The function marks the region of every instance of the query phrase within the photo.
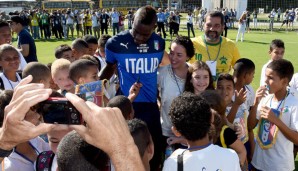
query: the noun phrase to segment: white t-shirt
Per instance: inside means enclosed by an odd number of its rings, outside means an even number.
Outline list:
[[[187,15],[186,19],[187,17],[187,23],[192,24],[193,24],[193,16],[191,15]]]
[[[298,73],[297,73],[295,74],[294,74],[290,83],[289,84],[291,88],[298,90]]]
[[[27,64],[27,63],[24,58],[20,51],[18,51],[20,60],[20,64],[18,70],[19,70],[23,71]]]
[[[185,152],[184,153],[185,149],[179,149],[174,152],[165,162],[164,164],[163,171],[177,171],[177,159],[178,155],[184,152],[183,159],[183,167],[185,171],[215,171],[219,170],[224,171],[238,171],[242,170],[240,168],[239,159],[237,154],[234,150],[230,149],[223,148],[216,145],[211,144],[211,145],[203,149],[191,152],[187,151]]]
[[[266,78],[266,74],[265,76],[266,72],[266,69],[270,62],[272,62],[271,58],[265,65],[263,65],[261,72],[260,82],[260,86],[263,86],[267,84],[265,82]]]
[[[3,161],[4,161],[4,170],[7,171],[15,171],[19,170],[26,171],[33,171],[34,169],[34,163],[31,162],[26,159],[15,152],[12,152],[9,157],[5,157]],[[47,151],[50,150],[49,144],[47,143],[39,137],[33,138],[35,139],[30,140],[30,143],[36,148],[36,152],[39,153],[43,151]],[[2,171],[1,168],[0,169]]]
[[[259,170],[270,171],[289,171],[295,169],[293,153],[293,143],[285,137],[281,131],[279,130],[277,134],[276,142],[270,149],[262,150],[258,143],[256,143],[255,149],[252,161],[253,166]],[[289,94],[285,100],[284,109],[282,103],[278,111],[283,111],[281,119],[282,122],[291,129],[298,132],[298,101],[295,97],[293,93],[289,93]],[[271,94],[262,99],[258,107],[256,119],[260,119],[260,107],[265,105],[270,107],[271,99],[274,96]],[[276,109],[280,102],[276,102],[272,101],[271,108]]]
[[[21,76],[20,78],[19,74],[16,73],[17,80],[18,81],[14,82],[10,80],[2,73],[0,73],[0,77],[2,80],[4,85],[4,89],[7,90],[12,90],[18,85],[21,80]]]
[[[99,26],[98,21],[98,17],[96,15],[92,15],[91,17],[92,23],[92,27],[98,27]]]
[[[77,17],[78,24],[83,24],[84,18],[84,14],[79,14]]]
[[[74,14],[72,12],[69,14],[64,15],[66,16],[66,24],[73,24],[74,19],[73,21]]]
[[[184,90],[185,79],[182,79],[175,75],[176,76],[174,76],[171,65],[167,65],[167,66],[160,67],[158,70],[158,81],[159,89],[161,96],[161,118],[162,132],[164,136],[170,137],[174,136],[174,135],[171,129],[172,125],[172,124],[169,117],[169,112],[171,104],[174,98],[175,98],[181,94]]]

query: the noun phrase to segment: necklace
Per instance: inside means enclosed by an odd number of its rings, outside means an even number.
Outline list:
[[[179,93],[182,94],[180,87],[177,80],[176,76],[172,67],[171,68],[172,72],[177,86],[179,90]]]
[[[204,41],[206,48],[206,49],[208,56],[208,57],[211,62],[211,59],[208,47],[206,40],[206,36],[204,36]],[[220,39],[220,44],[215,60],[213,62],[217,61],[221,48],[221,36]]]

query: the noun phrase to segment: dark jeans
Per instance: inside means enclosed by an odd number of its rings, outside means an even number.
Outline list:
[[[119,31],[119,23],[113,23],[112,28],[113,26],[113,35],[115,35],[116,33],[115,34],[116,30],[118,35]]]
[[[191,23],[187,23],[188,36],[190,39],[190,29],[192,32],[194,38],[195,36],[194,29],[193,28],[193,24]]]
[[[166,34],[164,24],[164,22],[157,22],[157,32],[158,32],[162,31],[163,33],[164,38],[166,38]]]
[[[101,26],[101,33],[103,36],[104,32],[105,30],[105,34],[108,34],[108,25],[106,23],[102,23]]]

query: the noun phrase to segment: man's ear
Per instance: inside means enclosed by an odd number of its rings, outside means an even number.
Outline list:
[[[154,152],[154,144],[152,139],[150,135],[150,144],[147,146],[146,151],[148,153],[148,157],[149,161],[153,158]]]
[[[174,132],[175,136],[179,137],[182,136],[180,132],[177,130],[175,126],[173,126],[171,127],[173,134]]]

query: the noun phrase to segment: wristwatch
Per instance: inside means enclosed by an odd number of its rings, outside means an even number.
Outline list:
[[[0,148],[0,158],[8,157],[13,151],[13,149],[9,150],[4,150]]]

